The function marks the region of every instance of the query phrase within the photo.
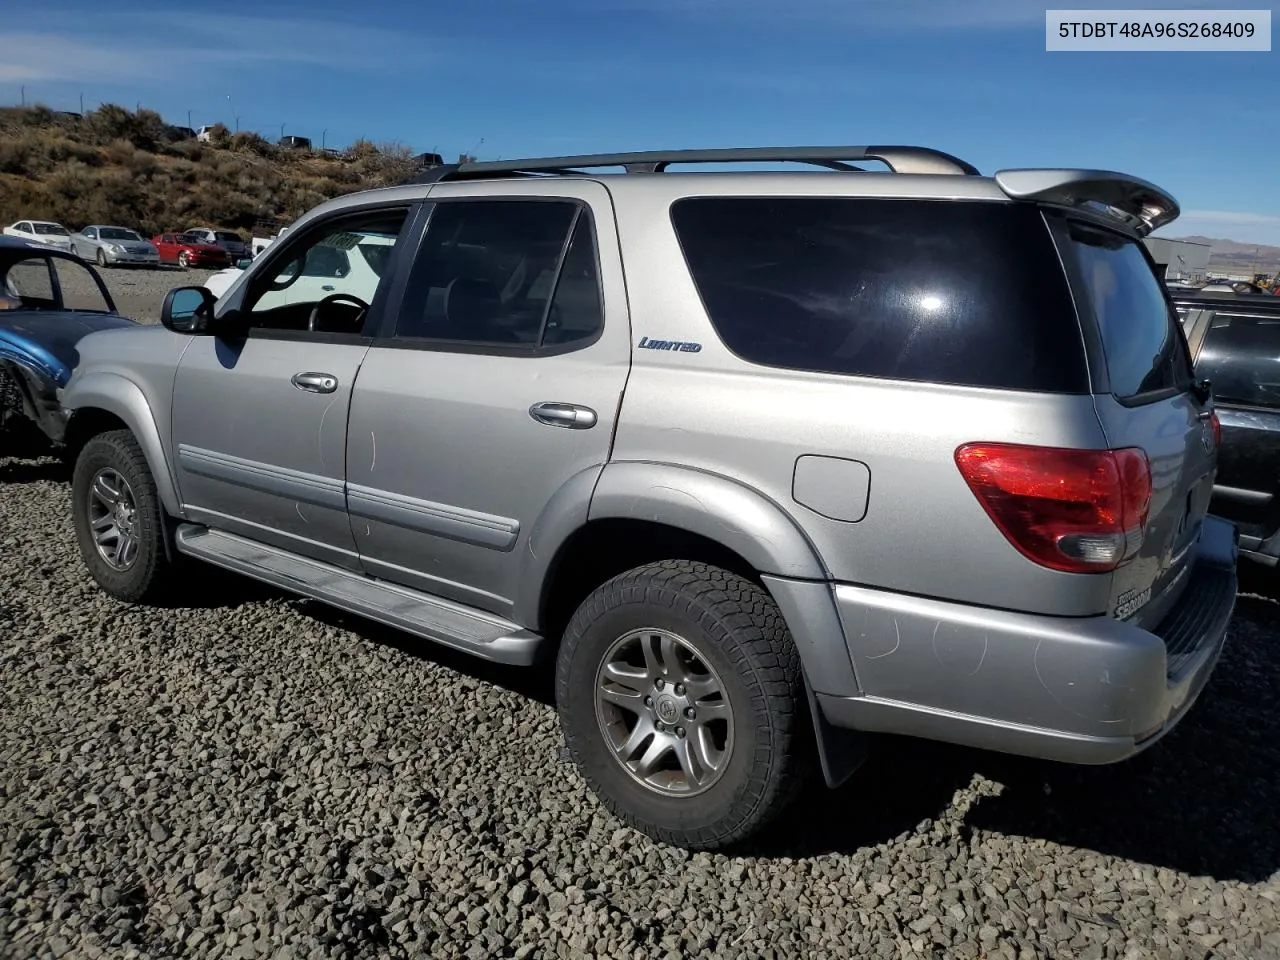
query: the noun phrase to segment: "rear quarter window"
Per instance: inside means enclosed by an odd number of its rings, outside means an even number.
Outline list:
[[[1217,313],[1209,322],[1196,364],[1198,375],[1210,379],[1215,400],[1221,403],[1273,408],[1280,408],[1280,316],[1270,317],[1248,316]]]
[[[1139,242],[1111,231],[1075,221],[1066,224],[1067,255],[1073,259],[1080,304],[1084,311],[1090,313],[1100,336],[1111,393],[1121,400],[1134,400],[1147,396],[1158,396],[1189,388],[1192,381],[1189,358],[1179,318],[1167,299],[1161,283]]]
[[[713,197],[679,199],[671,208],[673,225],[699,293],[718,336],[732,352],[750,363],[815,372],[1036,392],[1088,393],[1089,387],[1083,343],[1066,278],[1043,215],[1029,204],[852,198]]]

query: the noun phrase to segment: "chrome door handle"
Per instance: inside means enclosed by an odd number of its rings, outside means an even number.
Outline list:
[[[529,412],[530,416],[539,423],[573,429],[589,429],[597,423],[597,415],[595,411],[587,407],[574,404],[557,402],[541,402],[530,407]]]
[[[299,389],[317,393],[331,393],[336,390],[338,383],[337,378],[329,374],[310,372],[295,374],[291,379],[292,384]]]

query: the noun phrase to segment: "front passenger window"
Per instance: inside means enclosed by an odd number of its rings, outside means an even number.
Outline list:
[[[357,334],[361,333],[408,211],[399,209],[361,214],[326,223],[292,239],[260,269],[260,274],[251,282],[243,308],[253,329]]]

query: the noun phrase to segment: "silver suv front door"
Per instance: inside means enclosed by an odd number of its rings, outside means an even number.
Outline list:
[[[235,310],[247,318],[249,330],[242,338],[197,336],[183,355],[175,380],[172,441],[181,496],[189,519],[352,569],[359,568],[345,503],[344,468],[347,417],[353,388],[369,346],[365,325],[376,322],[386,286],[384,270],[409,210],[405,207],[369,211],[305,228],[265,256],[241,291],[219,306],[220,318]]]

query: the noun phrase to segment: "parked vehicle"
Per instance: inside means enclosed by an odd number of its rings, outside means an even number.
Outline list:
[[[71,235],[71,252],[82,259],[95,261],[99,267],[130,264],[156,265],[160,262],[157,247],[132,230],[124,227],[103,225],[90,225]]]
[[[253,252],[250,246],[236,232],[208,227],[197,227],[185,231],[185,236],[197,242],[220,247],[226,251],[231,261],[253,256]]]
[[[219,246],[202,242],[180,233],[172,232],[158,235],[152,238],[152,243],[157,249],[160,263],[175,263],[185,268],[192,267],[203,267],[224,268],[232,262],[226,250]]]
[[[393,241],[384,237],[371,236],[362,238],[347,250],[337,246],[318,245],[310,250],[301,266],[301,272],[290,284],[292,297],[317,301],[339,289],[355,294],[369,302],[377,288],[381,271]],[[202,285],[217,297],[223,296],[245,272],[251,261],[241,261],[237,265],[212,274]]]
[[[1216,293],[1175,298],[1199,377],[1209,380],[1221,421],[1222,443],[1211,511],[1239,526],[1241,550],[1246,557],[1272,567],[1280,557],[1280,299],[1273,296]]]
[[[20,220],[3,229],[3,235],[41,244],[70,253],[71,247],[71,235],[64,226],[56,222],[35,220]]]
[[[77,361],[76,345],[83,336],[94,331],[134,326],[135,321],[119,315],[109,292],[96,272],[69,253],[14,237],[0,236],[0,451],[8,450],[16,440],[39,436],[42,441],[58,443],[63,439],[66,418],[56,392],[65,385]]]
[[[1117,172],[1007,169],[989,177],[951,155],[920,147],[843,147],[650,153],[439,166],[403,185],[331,199],[303,216],[223,293],[183,286],[167,294],[159,327],[91,335],[65,394],[77,456],[71,503],[81,556],[98,585],[123,602],[150,602],[179,574],[170,560],[204,560],[491,661],[523,665],[555,658],[557,704],[569,755],[608,808],[651,836],[690,847],[719,848],[775,819],[807,775],[809,731],[828,785],[856,769],[867,734],[886,731],[1071,762],[1114,763],[1152,746],[1186,715],[1217,663],[1236,598],[1236,528],[1206,514],[1216,471],[1216,417],[1142,238],[1178,216],[1176,200],[1155,185]],[[664,172],[668,164],[806,163],[824,172]],[[308,266],[334,263],[331,292]]]

